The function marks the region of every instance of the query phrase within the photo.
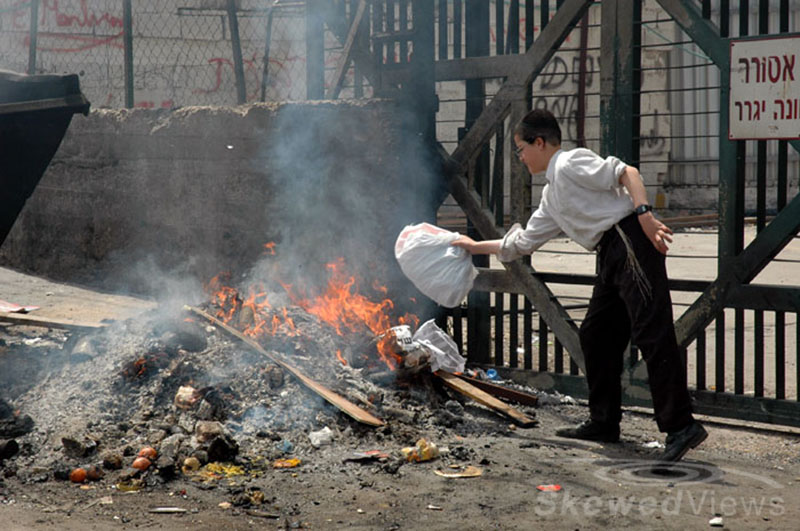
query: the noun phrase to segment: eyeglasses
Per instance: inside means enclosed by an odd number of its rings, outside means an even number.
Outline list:
[[[521,155],[526,146],[524,145],[520,147],[516,147],[515,152],[516,156],[521,159]]]

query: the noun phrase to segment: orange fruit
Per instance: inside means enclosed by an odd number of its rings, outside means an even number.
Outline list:
[[[151,466],[151,461],[145,457],[137,457],[133,462],[132,467],[143,471],[147,470]]]
[[[157,457],[158,453],[154,448],[150,447],[144,447],[138,452],[138,457],[143,457],[148,459],[152,461]]]
[[[69,476],[70,480],[75,483],[82,483],[86,480],[87,474],[86,470],[82,468],[76,468],[71,471]]]

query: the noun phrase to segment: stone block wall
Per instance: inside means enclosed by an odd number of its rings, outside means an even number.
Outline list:
[[[163,289],[162,279],[173,278],[201,283],[224,271],[241,276],[269,256],[264,244],[275,242],[276,255],[287,270],[311,276],[325,276],[325,264],[340,257],[367,281],[409,289],[393,257],[394,240],[405,224],[432,219],[434,173],[399,109],[388,103],[331,102],[312,104],[256,104],[232,108],[190,107],[174,110],[93,110],[87,118],[76,114],[61,146],[0,251],[2,265],[53,278],[148,293]]]

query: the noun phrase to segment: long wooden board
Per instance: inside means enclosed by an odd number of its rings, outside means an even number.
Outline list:
[[[316,393],[331,404],[352,418],[362,423],[373,426],[384,426],[383,421],[357,406],[309,377],[296,368],[264,349],[260,344],[206,312],[194,307],[187,306],[183,308],[211,322],[226,332],[242,341],[258,352],[264,355],[294,376],[309,389]]]
[[[530,427],[535,425],[537,421],[531,418],[471,384],[455,375],[445,371],[440,370],[435,373],[446,385],[476,401],[509,417],[522,427]]]
[[[0,322],[6,322],[21,325],[72,330],[97,330],[105,327],[106,325],[99,323],[78,322],[54,318],[49,318],[28,314],[0,312]]]
[[[515,390],[496,384],[469,377],[458,373],[458,377],[468,383],[494,396],[508,399],[524,405],[535,406],[538,404],[538,397],[535,395]]]

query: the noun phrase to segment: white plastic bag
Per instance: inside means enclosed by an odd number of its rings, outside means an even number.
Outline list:
[[[427,223],[406,226],[397,238],[395,246],[395,255],[402,271],[421,292],[442,306],[453,308],[460,304],[472,288],[477,271],[472,263],[470,253],[461,248],[450,245],[460,234],[448,231]]]
[[[459,354],[457,345],[452,338],[436,325],[432,318],[419,327],[412,337],[412,341],[416,342],[422,346],[430,355],[431,370],[435,372],[441,369],[449,372],[458,373],[463,372],[466,361],[464,357]]]

